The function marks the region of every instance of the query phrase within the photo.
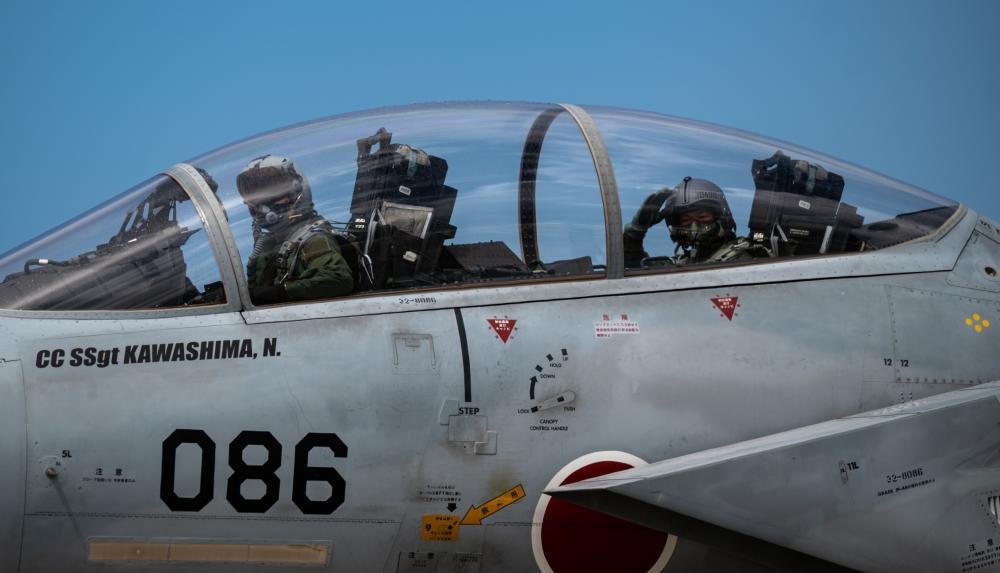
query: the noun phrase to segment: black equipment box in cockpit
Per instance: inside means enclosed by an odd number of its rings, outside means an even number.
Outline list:
[[[811,254],[843,251],[850,229],[859,227],[863,221],[854,206],[841,202],[844,185],[844,177],[802,160],[793,160],[779,150],[767,159],[753,160],[751,170],[756,189],[749,220],[751,239],[760,243],[770,241],[782,252],[777,254]]]
[[[381,127],[373,136],[358,139],[357,175],[351,206],[351,223],[349,230],[376,264],[381,263],[382,269],[374,269],[374,275],[391,274],[394,280],[404,280],[417,274],[435,271],[444,241],[454,237],[456,228],[449,224],[458,190],[444,184],[448,168],[446,161],[409,145],[391,143],[392,134]],[[417,215],[421,220],[419,226],[413,218]],[[393,258],[379,261],[380,256]],[[420,227],[419,233],[414,233],[415,227]],[[375,278],[376,285],[384,281]]]
[[[358,170],[351,207],[351,214],[369,216],[384,200],[443,209],[447,211],[438,214],[438,218],[450,219],[449,189],[453,198],[455,190],[443,184],[449,168],[445,160],[408,145],[391,143],[392,134],[382,128],[372,136],[358,140]],[[378,149],[372,150],[377,143]]]

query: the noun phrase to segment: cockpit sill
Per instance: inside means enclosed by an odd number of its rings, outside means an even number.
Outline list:
[[[960,204],[950,218],[933,233],[892,247],[865,253],[838,253],[797,258],[703,265],[658,273],[630,274],[619,279],[607,279],[603,276],[558,278],[540,282],[512,281],[410,289],[405,291],[358,293],[336,299],[284,303],[276,306],[258,307],[232,296],[226,304],[159,309],[88,311],[0,310],[0,317],[40,319],[99,320],[129,320],[200,316],[242,312],[243,320],[248,324],[324,318],[333,318],[522,303],[712,288],[730,288],[753,285],[950,271],[981,218],[976,212]],[[226,285],[228,292],[239,292],[235,285]]]

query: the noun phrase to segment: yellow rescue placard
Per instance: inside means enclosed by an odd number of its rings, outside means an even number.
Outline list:
[[[426,541],[457,541],[459,533],[459,519],[457,516],[448,514],[428,514],[422,516],[421,533],[421,540]]]
[[[479,525],[483,519],[492,515],[506,507],[521,500],[525,497],[525,490],[520,484],[479,505],[473,505],[467,512],[461,521],[461,525]]]

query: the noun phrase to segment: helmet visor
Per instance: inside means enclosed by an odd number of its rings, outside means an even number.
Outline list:
[[[265,205],[287,197],[298,192],[302,188],[299,180],[287,170],[274,167],[263,167],[242,172],[237,177],[237,189],[244,202],[251,206]]]

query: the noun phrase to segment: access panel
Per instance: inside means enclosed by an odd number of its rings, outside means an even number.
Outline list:
[[[0,491],[4,492],[0,499],[0,571],[17,571],[19,566],[22,522],[24,502],[25,448],[24,393],[19,361],[0,361],[0,460],[4,460],[0,467]]]

